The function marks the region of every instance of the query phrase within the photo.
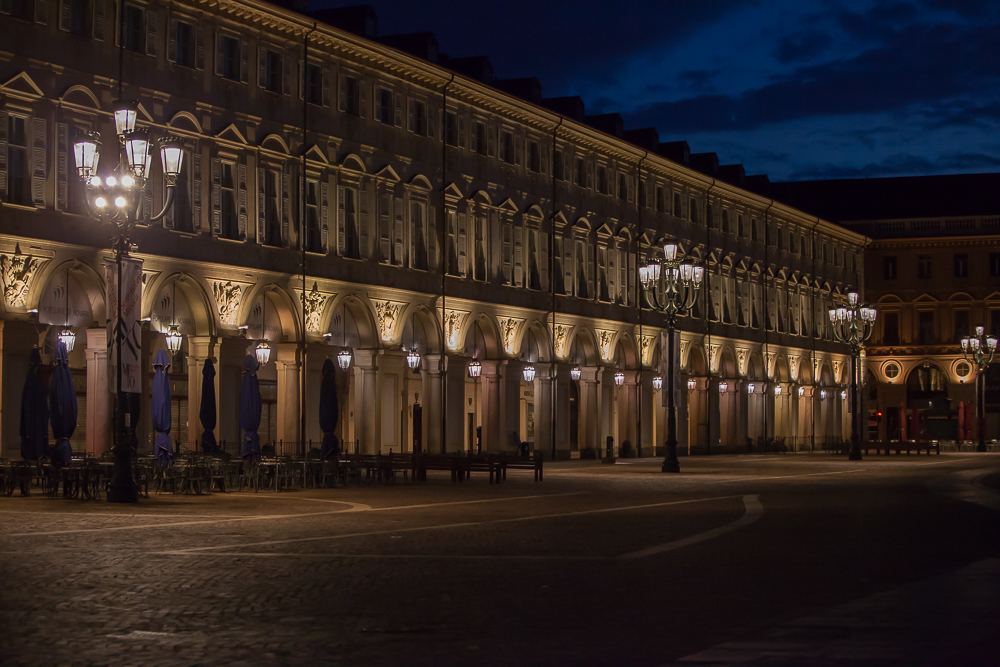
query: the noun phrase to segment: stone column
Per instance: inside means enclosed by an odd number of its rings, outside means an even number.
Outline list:
[[[299,357],[297,343],[281,343],[276,346],[277,402],[277,437],[283,449],[279,454],[295,454],[301,452],[301,446],[299,442],[300,406]]]
[[[552,459],[552,405],[555,365],[543,362],[535,363],[536,371],[536,377],[534,383],[534,450],[542,453],[546,459]]]
[[[86,357],[87,371],[87,403],[86,428],[87,452],[93,456],[100,456],[106,452],[110,452],[112,444],[112,431],[109,389],[108,385],[109,375],[107,363],[107,332],[105,328],[86,329],[87,339]]]
[[[499,441],[499,451],[512,451],[513,434],[517,433],[518,443],[526,438],[526,434],[521,431],[521,385],[523,364],[517,361],[510,360],[501,362],[501,400],[500,405],[502,432]]]
[[[581,381],[584,390],[579,393],[580,403],[578,409],[581,423],[578,430],[578,435],[581,449],[594,450],[598,459],[602,456],[604,444],[601,440],[599,430],[601,407],[601,386],[600,381],[601,367],[596,366],[582,368]]]
[[[632,449],[632,454],[635,455],[638,442],[638,405],[641,377],[639,371],[624,371],[625,381],[622,387],[618,389],[619,396],[618,405],[618,435],[616,439],[616,445],[620,447],[627,439],[631,443]]]
[[[200,438],[203,430],[200,419],[201,396],[202,390],[202,373],[207,359],[212,356],[214,345],[214,339],[209,336],[188,336],[186,340],[188,355],[186,359],[188,372],[188,426],[186,432],[182,434],[186,439],[186,447],[201,451]],[[215,378],[216,402],[216,412],[218,416],[219,376],[218,369]],[[216,427],[213,431],[218,441],[218,417]]]
[[[496,361],[483,361],[482,366],[481,381],[482,435],[484,452],[499,452],[505,448],[505,442],[503,436],[505,425],[502,407],[503,400],[501,381],[502,362]]]
[[[569,440],[570,434],[570,385],[572,381],[570,375],[570,366],[561,363],[555,365],[556,376],[554,380],[555,402],[555,414],[551,417],[555,420],[556,454],[556,459],[570,459],[570,451],[572,446]]]
[[[421,391],[422,423],[421,429],[422,437],[422,448],[424,453],[439,453],[444,451],[443,440],[441,431],[442,419],[442,396],[443,356],[438,354],[428,354],[422,356]]]
[[[607,454],[606,444],[608,435],[614,438],[613,453],[616,457],[621,443],[615,428],[617,401],[616,386],[614,382],[614,375],[617,369],[606,367],[601,369],[598,375],[600,379],[600,403],[598,433],[599,449],[599,459]]]
[[[734,422],[737,451],[746,453],[747,449],[748,426],[749,422],[750,397],[748,393],[748,385],[752,383],[744,379],[735,382],[738,394],[735,398],[736,408],[736,414]],[[753,383],[756,391],[758,383]]]
[[[467,374],[467,368],[464,357],[448,357],[448,366],[446,370],[445,406],[446,410],[447,434],[443,451],[449,453],[463,451],[464,447],[466,424],[466,414],[465,385]]]
[[[378,391],[378,351],[372,349],[355,351],[355,363],[357,370],[355,386],[355,408],[357,436],[360,441],[360,452],[366,454],[374,454],[380,452],[381,448],[380,428],[382,407]]]
[[[721,443],[721,415],[720,408],[721,398],[719,385],[720,378],[712,375],[708,380],[705,394],[706,410],[707,441],[704,453],[720,453]]]

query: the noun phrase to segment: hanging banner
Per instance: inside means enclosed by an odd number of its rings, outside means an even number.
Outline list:
[[[686,385],[682,386],[681,381],[681,369],[680,346],[681,336],[679,331],[675,331],[673,351],[672,356],[667,352],[670,348],[669,343],[669,334],[668,330],[662,330],[660,343],[661,357],[661,374],[664,379],[663,389],[661,393],[661,405],[665,408],[668,404],[668,376],[670,372],[670,358],[673,359],[674,393],[675,408],[681,405],[682,396],[687,390]]]
[[[142,290],[142,261],[134,259],[123,259],[121,268],[122,290],[121,325],[118,319],[118,268],[115,261],[106,262],[105,281],[108,309],[108,325],[107,329],[108,351],[108,365],[110,372],[109,392],[115,393],[117,389],[116,375],[117,355],[116,342],[121,340],[121,360],[120,379],[122,391],[129,393],[141,393],[141,369],[140,365],[141,345],[141,330],[140,309]]]

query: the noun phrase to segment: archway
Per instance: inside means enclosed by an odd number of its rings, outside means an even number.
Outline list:
[[[493,318],[483,312],[470,315],[466,328],[460,355],[450,357],[450,363],[456,364],[463,379],[462,409],[459,413],[461,422],[456,431],[461,433],[461,449],[476,454],[504,449],[507,444],[503,437],[505,428],[502,376],[506,362],[497,324]]]
[[[548,331],[541,322],[534,320],[525,324],[519,347],[518,357],[522,365],[521,372],[519,398],[518,441],[527,442],[532,450],[548,453],[551,448],[552,380],[550,363],[551,359]]]
[[[591,330],[582,326],[576,326],[572,331],[565,364],[561,365],[558,376],[561,390],[565,392],[565,398],[559,403],[565,406],[568,415],[565,438],[572,456],[572,452],[578,452],[579,457],[597,457],[598,444],[596,410],[598,394],[597,385],[600,358],[596,338]]]
[[[951,401],[948,390],[948,375],[937,365],[926,360],[909,372],[906,381],[907,404],[909,421],[906,428],[909,439],[924,439],[949,440],[957,438],[957,423],[952,418]]]
[[[741,451],[744,444],[741,440],[744,431],[740,417],[743,401],[739,371],[734,352],[729,346],[724,346],[720,353],[718,368],[718,380],[715,393],[717,397],[719,418],[718,431],[718,443],[722,451],[730,453]],[[715,397],[709,396],[709,402]]]
[[[678,416],[678,441],[682,443],[687,442],[687,454],[700,453],[705,454],[709,452],[710,427],[709,398],[711,390],[718,392],[717,384],[713,385],[708,371],[709,367],[704,347],[698,343],[692,342],[685,367],[685,374],[680,377],[682,391],[686,391],[687,420],[681,420]],[[666,439],[666,408],[663,407],[663,436],[657,442],[662,444]],[[662,404],[666,404],[665,399]]]

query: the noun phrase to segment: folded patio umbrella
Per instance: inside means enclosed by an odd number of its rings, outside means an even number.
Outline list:
[[[911,410],[911,439],[919,442],[921,438],[920,419],[919,410],[915,408]]]
[[[338,457],[340,452],[339,442],[334,433],[339,417],[339,409],[336,382],[336,371],[333,362],[329,358],[324,361],[322,369],[322,379],[319,398],[319,418],[320,426],[323,432],[323,438],[321,448],[321,458],[324,460]]]
[[[241,452],[243,459],[250,461],[260,458],[261,449],[257,430],[260,426],[261,416],[261,401],[258,380],[256,374],[258,364],[255,358],[248,354],[244,360],[240,393],[239,414],[239,425],[244,432]]]
[[[214,435],[214,429],[217,423],[215,384],[214,380],[216,373],[212,359],[207,359],[202,372],[203,377],[202,382],[201,399],[199,416],[204,431],[201,436],[202,449],[206,453],[217,453],[219,448]]]
[[[958,427],[957,440],[960,442],[965,440],[965,408],[964,401],[960,401],[958,409]]]
[[[27,460],[38,460],[47,454],[48,444],[49,405],[42,375],[42,361],[40,351],[37,347],[31,350],[29,361],[29,369],[22,393],[20,422],[21,456]]]
[[[72,451],[69,439],[74,433],[77,422],[77,396],[68,362],[67,348],[63,342],[58,342],[55,347],[54,366],[49,388],[50,416],[53,435],[56,439],[51,458],[53,465],[58,468],[68,465],[71,459]]]
[[[169,374],[170,358],[166,350],[159,349],[153,359],[154,375],[152,386],[151,411],[153,429],[156,433],[154,441],[154,453],[157,463],[161,467],[167,467],[171,464],[173,456],[173,446],[169,435],[171,428],[171,388]]]
[[[901,442],[907,440],[907,420],[906,409],[902,401],[899,408],[900,412],[900,438]]]

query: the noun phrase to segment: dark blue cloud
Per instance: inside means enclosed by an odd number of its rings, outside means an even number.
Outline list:
[[[833,43],[832,35],[821,31],[812,30],[802,33],[786,37],[780,40],[775,55],[779,62],[786,63],[809,60],[827,51]]]
[[[1000,157],[978,153],[948,153],[931,159],[906,153],[897,153],[875,163],[870,163],[859,167],[844,165],[824,164],[814,165],[792,172],[787,180],[835,179],[885,177],[907,175],[924,175],[948,173],[963,173],[992,172],[1000,169]]]

